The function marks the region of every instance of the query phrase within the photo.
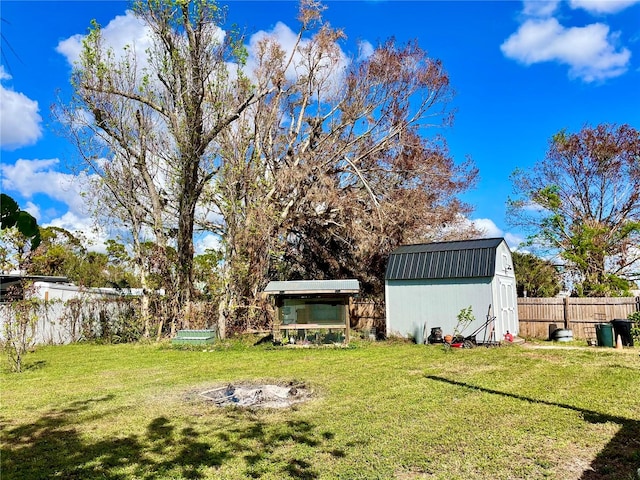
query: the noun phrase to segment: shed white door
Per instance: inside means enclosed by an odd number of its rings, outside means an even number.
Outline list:
[[[504,335],[508,331],[514,335],[518,335],[518,330],[516,322],[516,299],[513,281],[506,279],[500,279],[500,310],[498,320],[499,327],[497,333],[497,340],[501,340]]]

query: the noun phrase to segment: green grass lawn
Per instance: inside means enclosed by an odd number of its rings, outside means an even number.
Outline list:
[[[10,373],[5,363],[0,377],[1,387],[2,479],[182,479],[226,478],[463,479],[634,479],[640,460],[640,349],[621,351],[601,348],[567,350],[510,346],[445,351],[439,346],[422,346],[395,342],[357,343],[346,349],[297,349],[251,346],[247,342],[218,345],[211,351],[175,349],[167,345],[105,345],[83,344],[39,348],[25,358],[26,370],[20,374]],[[212,387],[251,379],[272,383],[299,381],[314,390],[313,400],[290,409],[249,411],[231,408],[218,408],[198,394]]]

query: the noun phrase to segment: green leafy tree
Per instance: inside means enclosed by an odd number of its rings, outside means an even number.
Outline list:
[[[67,277],[72,281],[76,281],[74,272],[88,251],[83,244],[81,239],[65,229],[58,227],[51,226],[41,228],[42,241],[38,248],[34,251],[28,273],[34,275],[63,276]]]
[[[34,252],[31,248],[31,240],[23,234],[14,226],[0,231],[0,252],[2,264],[2,269],[3,273],[9,273],[13,271],[19,271],[26,272]]]
[[[514,266],[518,296],[523,297],[552,297],[557,295],[560,291],[562,287],[562,279],[558,267],[554,266],[550,261],[542,259],[534,255],[526,253],[512,252],[512,258]]]
[[[11,197],[3,193],[0,196],[0,226],[2,230],[8,229],[16,227],[19,232],[30,240],[31,244],[31,250],[35,250],[38,246],[40,242],[40,232],[36,220],[32,215],[25,211],[20,209],[16,201]]]
[[[508,200],[510,223],[529,230],[529,244],[532,248],[559,255],[568,271],[575,277],[575,294],[587,296],[623,295],[627,293],[632,282],[640,277],[640,133],[629,125],[619,126],[605,124],[594,127],[585,126],[580,132],[572,134],[562,130],[551,138],[546,157],[529,171],[517,170],[511,175],[517,197]]]
[[[221,275],[223,254],[218,250],[208,249],[203,253],[194,257],[194,277],[196,286],[201,293],[203,297],[209,300],[219,300],[224,289]]]
[[[0,231],[0,268],[5,274],[15,270],[26,271],[32,256],[41,241],[41,234],[35,218],[27,212],[20,209],[14,199],[5,194],[0,194],[0,208],[1,212]]]
[[[33,253],[27,273],[35,275],[64,276],[77,285],[87,287],[109,287],[124,288],[138,286],[139,283],[133,274],[119,258],[117,263],[112,263],[108,254],[88,250],[83,239],[79,236],[59,227],[41,227],[42,241],[40,245]]]

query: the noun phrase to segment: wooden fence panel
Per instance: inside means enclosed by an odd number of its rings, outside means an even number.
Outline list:
[[[518,298],[519,336],[530,338],[548,338],[549,325],[554,324],[560,327],[564,327],[564,303],[562,298]]]
[[[382,300],[366,299],[360,299],[356,300],[352,299],[349,306],[350,310],[351,328],[357,330],[362,330],[373,331],[384,334],[386,329],[385,310],[384,302]]]
[[[520,336],[525,337],[545,339],[549,337],[549,328],[553,323],[559,328],[567,328],[572,330],[574,338],[581,339],[595,339],[595,325],[599,323],[605,323],[615,319],[626,319],[628,315],[636,311],[640,311],[640,297],[590,298],[582,298],[566,297],[564,298],[518,298],[518,308]]]

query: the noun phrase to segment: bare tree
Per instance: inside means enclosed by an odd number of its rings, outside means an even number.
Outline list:
[[[616,295],[629,290],[628,280],[637,279],[640,260],[640,140],[640,132],[628,125],[613,125],[603,124],[595,127],[585,126],[580,132],[572,134],[562,130],[551,139],[546,158],[529,171],[516,170],[512,177],[517,197],[509,200],[512,223],[531,229],[531,244],[549,249],[560,255],[577,277],[576,293],[591,296]]]
[[[367,58],[347,59],[338,46],[343,33],[320,21],[321,6],[303,4],[300,16],[303,26],[291,53],[268,35],[256,45],[255,69],[248,74],[260,90],[279,87],[243,113],[236,126],[220,137],[226,165],[216,180],[216,195],[212,195],[222,218],[228,290],[220,308],[221,325],[238,311],[244,316],[258,300],[257,294],[271,276],[310,278],[357,276],[370,290],[380,292],[386,255],[401,242],[441,238],[452,224],[462,225],[461,221],[470,208],[455,197],[474,183],[477,173],[471,162],[455,165],[441,136],[425,137],[429,127],[449,125],[451,118],[446,108],[452,94],[447,75],[439,61],[432,59],[413,42],[399,47],[393,40],[381,45]],[[461,227],[456,235],[465,236],[469,231]]]

